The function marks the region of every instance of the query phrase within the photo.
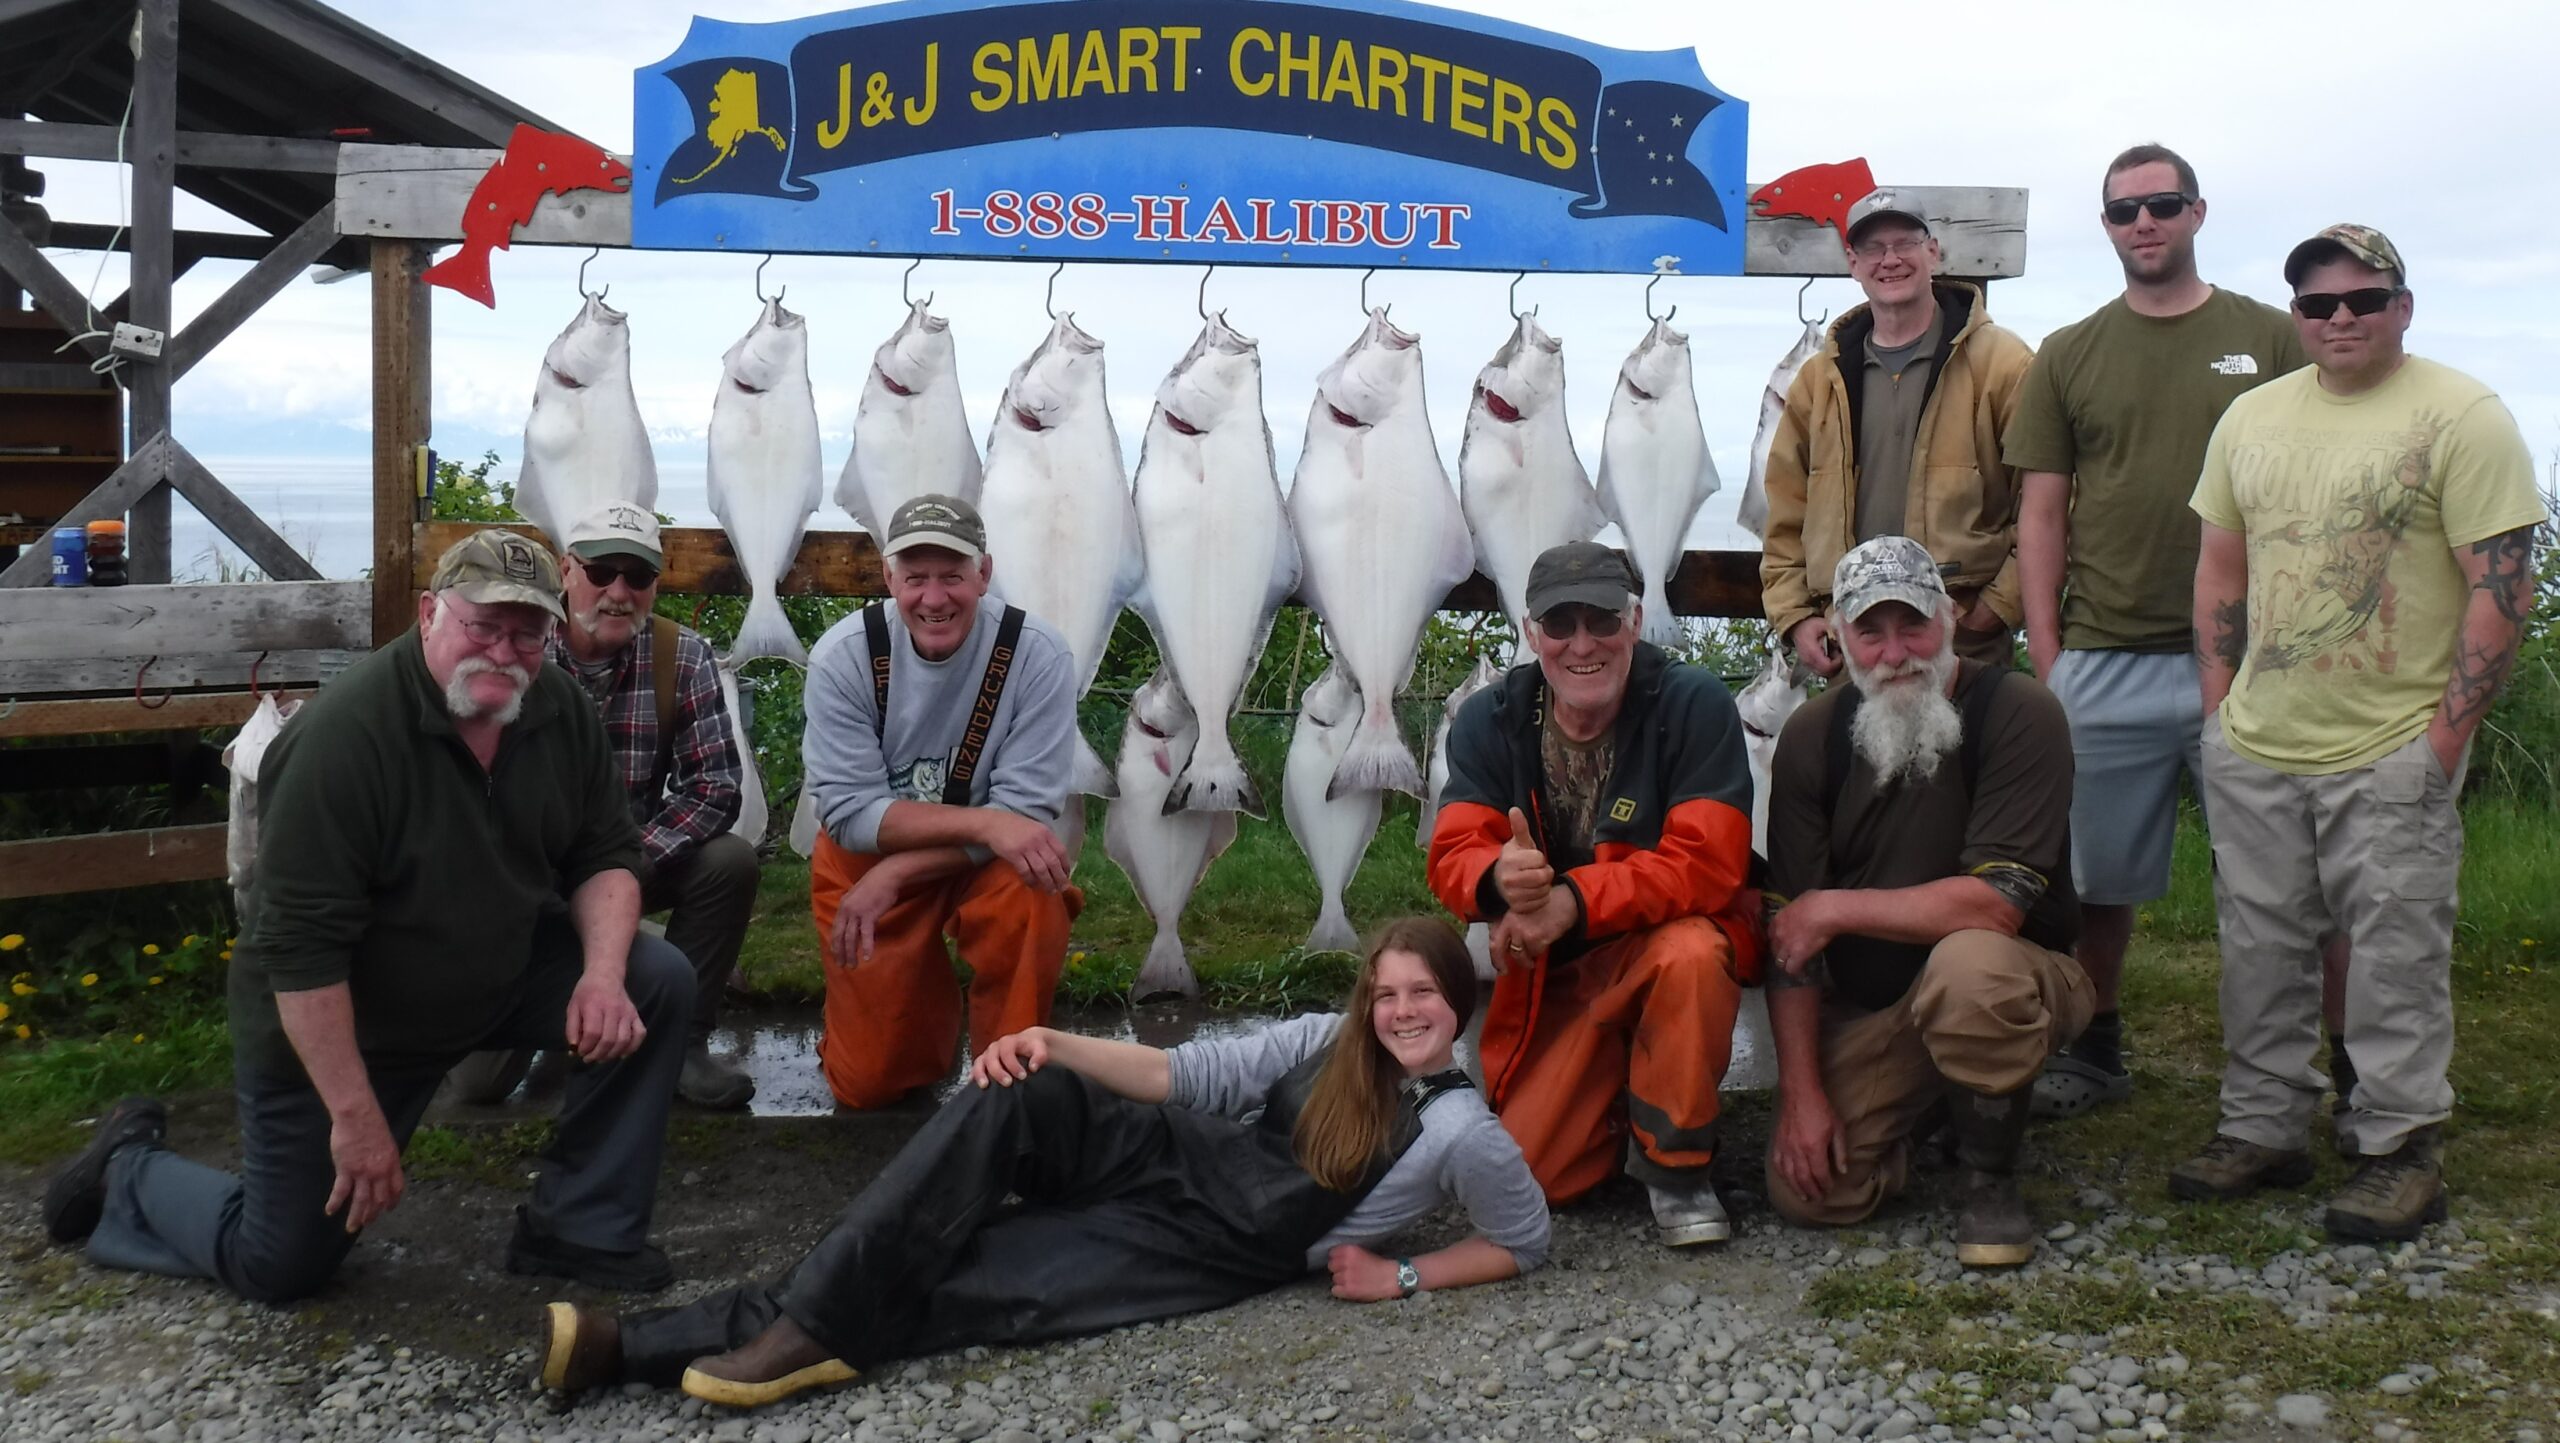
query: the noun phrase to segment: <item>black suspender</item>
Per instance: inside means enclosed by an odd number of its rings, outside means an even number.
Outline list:
[[[1970,798],[1978,780],[1989,707],[2009,667],[1985,665],[1958,697],[1962,715],[1959,763],[1966,793]],[[1855,758],[1851,725],[1863,695],[1845,680],[1836,684],[1845,691],[1832,713],[1826,739],[1823,815],[1829,820],[1834,818]]]
[[[947,775],[941,801],[950,806],[968,806],[971,786],[992,731],[994,719],[1007,683],[1027,614],[1020,607],[1008,605],[1004,609],[964,736]],[[865,607],[863,613],[875,705],[875,737],[884,736],[891,661],[885,603],[875,602]]]

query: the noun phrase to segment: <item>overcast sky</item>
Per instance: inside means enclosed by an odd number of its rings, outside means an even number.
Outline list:
[[[1491,0],[1468,8],[1623,48],[1694,47],[1709,78],[1750,105],[1750,178],[1862,154],[1883,184],[2023,186],[2032,193],[2026,276],[1993,287],[1992,315],[2033,342],[2115,296],[2122,280],[2095,213],[2103,162],[2128,143],[2156,139],[2186,153],[2211,209],[2198,245],[2206,279],[2280,304],[2279,261],[2292,242],[2338,219],[2382,226],[2408,257],[2417,304],[2411,348],[2476,374],[2502,393],[2545,462],[2560,441],[2560,381],[2550,337],[2560,288],[2560,223],[2548,211],[2560,109],[2560,10],[2541,0],[2282,6],[2164,0],[2133,7],[2004,0],[1739,6],[1588,0],[1570,7]],[[551,7],[510,0],[340,0],[355,18],[616,151],[631,143],[632,72],[673,52],[695,11],[687,0]],[[360,485],[369,421],[367,299],[364,280],[290,287],[177,388],[177,435],[206,457],[346,456]],[[721,353],[755,318],[749,260],[726,255],[609,252],[589,272],[632,317],[638,399],[668,464],[698,463]],[[512,464],[542,350],[574,312],[577,252],[524,248],[495,257],[496,311],[436,291],[436,439],[448,456],[494,447]],[[1721,533],[1742,488],[1762,385],[1797,330],[1793,282],[1694,278],[1665,281],[1657,295],[1691,337],[1706,431],[1726,480],[1699,538]],[[1316,373],[1358,333],[1357,271],[1221,270],[1209,301],[1262,343],[1270,418],[1287,474]],[[1198,267],[1070,265],[1056,295],[1107,347],[1116,422],[1134,442],[1156,383],[1192,340]],[[897,262],[784,256],[767,273],[811,324],[812,364],[832,486],[870,353],[902,316]],[[1471,376],[1509,331],[1503,276],[1388,273],[1371,284],[1399,324],[1422,334],[1435,428],[1453,468]],[[1045,332],[1045,265],[927,262],[916,278],[953,322],[972,427],[982,436],[1007,373]],[[1532,276],[1520,296],[1565,343],[1576,439],[1593,467],[1613,371],[1643,330],[1640,279]],[[40,161],[56,179],[46,203],[61,220],[114,220],[112,168]],[[209,303],[244,264],[207,261],[178,284],[179,323]],[[719,18],[760,21],[822,12],[809,2],[722,0]],[[1811,308],[1836,312],[1859,298],[1845,279],[1814,284]],[[182,195],[181,225],[240,228]],[[54,253],[84,287],[96,259]],[[109,263],[98,298],[121,289],[121,265]]]

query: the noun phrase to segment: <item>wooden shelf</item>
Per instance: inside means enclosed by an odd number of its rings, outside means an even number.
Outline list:
[[[36,455],[0,453],[0,464],[104,464],[112,466],[121,464],[123,458],[113,455],[95,454]]]

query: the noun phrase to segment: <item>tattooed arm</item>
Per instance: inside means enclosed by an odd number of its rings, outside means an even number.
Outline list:
[[[2194,585],[2194,634],[2204,714],[2210,716],[2219,708],[2232,686],[2247,649],[2247,554],[2245,534],[2206,522],[2202,525],[2203,539]]]
[[[2505,681],[2517,657],[2525,621],[2533,607],[2532,525],[2488,537],[2454,554],[2473,588],[2455,645],[2452,666],[2440,707],[2429,727],[2429,739],[2447,775],[2452,776],[2464,750]]]

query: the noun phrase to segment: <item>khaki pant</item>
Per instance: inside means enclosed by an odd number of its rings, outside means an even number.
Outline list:
[[[2336,1124],[2360,1154],[2393,1152],[2409,1132],[2449,1117],[2453,1095],[2447,1074],[2453,1045],[2449,961],[2462,842],[2457,778],[2446,778],[2425,733],[2366,767],[2314,777],[2280,773],[2238,756],[2224,741],[2218,715],[2204,726],[2203,769],[2210,810],[2222,968],[2220,1003],[2227,1058],[2218,1131],[2268,1148],[2304,1147],[2326,1082],[2315,1064],[2320,1041],[2321,939],[2334,928],[2350,938],[2345,1040],[2358,1077],[2349,1112]]]
[[[1949,1085],[2001,1096],[2031,1085],[2049,1056],[2079,1034],[2092,1016],[2094,991],[2078,961],[2000,932],[1967,929],[1943,938],[1903,998],[1893,1006],[1867,1014],[1826,1005],[1819,1038],[1823,1087],[1845,1136],[1849,1163],[1826,1198],[1802,1198],[1770,1167],[1767,1171],[1768,1195],[1777,1212],[1800,1225],[1839,1226],[1864,1220],[1906,1184],[1913,1131]]]

